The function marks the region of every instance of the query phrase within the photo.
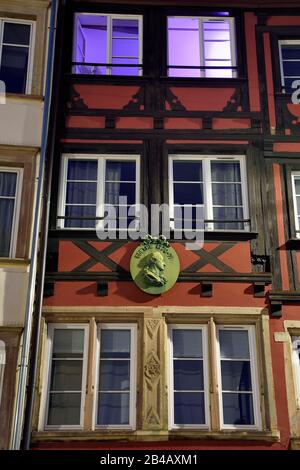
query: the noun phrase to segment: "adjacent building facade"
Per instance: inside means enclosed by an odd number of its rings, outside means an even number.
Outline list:
[[[47,39],[47,29],[48,1],[9,1],[1,0],[0,5],[0,177],[0,449],[6,449],[10,446],[15,400],[16,383],[18,376],[19,355],[23,332],[29,268],[31,255],[30,246],[40,146],[43,110],[43,97],[45,58]]]
[[[181,8],[173,2],[142,2],[60,1],[53,95],[53,123],[48,154],[51,182],[51,206],[38,377],[31,446],[38,449],[90,448],[283,449],[300,447],[300,373],[299,356],[300,330],[299,247],[300,219],[299,108],[297,91],[300,77],[300,11],[295,3],[266,2],[259,8],[250,1],[238,8],[233,2],[185,2]],[[142,209],[164,204],[168,208],[157,229],[156,237],[170,231],[166,238],[141,240],[137,230],[150,234],[154,219]],[[130,264],[149,249],[160,254],[148,257],[146,266],[137,262],[135,283]],[[175,269],[171,264],[172,255],[179,258],[180,273],[171,289],[164,288]],[[192,247],[186,245],[195,229],[205,240],[197,239]],[[110,236],[105,239],[102,228],[110,220]],[[2,270],[27,269],[24,262]],[[152,292],[142,285],[145,281],[156,287]],[[17,345],[21,333],[10,333]]]

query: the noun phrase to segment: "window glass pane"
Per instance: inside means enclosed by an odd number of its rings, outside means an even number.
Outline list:
[[[289,61],[283,60],[283,66],[284,76],[287,77],[294,77],[294,79],[296,79],[300,77],[300,61]]]
[[[203,364],[201,360],[174,360],[174,390],[204,390],[203,375]]]
[[[189,69],[188,66],[199,67],[200,65],[200,45],[199,22],[199,18],[174,18],[170,17],[168,20],[168,65],[173,66],[177,65],[186,67],[187,68],[179,69],[173,68],[168,71],[168,76],[173,76],[200,77],[200,69]]]
[[[254,425],[253,399],[252,394],[222,393],[223,401],[223,408],[224,424],[235,425]]]
[[[200,424],[205,424],[205,412],[204,397],[204,393],[201,392],[197,393],[194,392],[190,393],[178,392],[174,392],[174,421],[176,425],[185,424],[195,425]]]
[[[203,181],[202,166],[202,162],[182,161],[173,161],[173,177],[174,181],[196,181],[198,182]]]
[[[67,185],[67,189],[66,202],[74,204],[96,204],[97,187],[97,183],[87,182],[69,182]]]
[[[243,208],[217,207],[213,207],[213,216],[215,220],[228,220],[232,221],[239,220],[243,220]],[[220,230],[244,230],[244,223],[232,222],[222,222],[218,223],[214,223],[214,228]]]
[[[96,217],[96,206],[66,206],[65,217],[68,217],[65,221],[65,227],[70,228],[89,228],[94,229],[96,224],[95,220],[92,219]],[[91,217],[91,219],[86,219],[86,217]],[[82,216],[85,219],[81,219]]]
[[[281,45],[281,49],[282,57],[283,60],[300,60],[300,44],[292,44],[290,45]]]
[[[101,391],[120,391],[129,390],[130,386],[130,362],[126,360],[125,361],[115,360],[100,360],[100,376],[99,381],[100,385],[99,387]]]
[[[17,177],[17,173],[9,172],[1,172],[0,170],[0,197],[15,197],[16,189]]]
[[[0,199],[0,257],[8,257],[10,253],[10,249],[12,230],[13,219],[15,202],[14,199]]]
[[[173,349],[173,354],[174,358],[202,358],[202,331],[194,329],[172,329]]]
[[[120,38],[137,39],[139,34],[139,25],[138,20],[132,19],[113,19],[112,24],[112,37],[115,38]]]
[[[53,360],[52,365],[51,378],[50,391],[80,391],[82,387],[82,360]]]
[[[222,43],[214,41],[206,41],[204,44],[204,52],[207,63],[209,61],[220,61],[219,66],[231,66],[231,53],[230,42],[222,42]]]
[[[74,59],[75,62],[85,62],[95,64],[107,64],[107,17],[98,15],[77,14],[76,19],[76,33],[73,38],[76,42],[74,49],[75,58]],[[75,67],[75,73],[98,74],[106,74],[106,67],[87,65],[85,65]]]
[[[4,25],[3,43],[5,44],[29,46],[30,42],[30,33],[31,27],[30,25],[15,23],[5,22]]]
[[[12,46],[8,46],[4,45],[2,48],[2,53],[0,73],[0,80],[4,81],[6,86],[6,92],[11,93],[20,93],[22,94],[26,92],[27,75],[29,48]]]
[[[55,393],[50,395],[49,402],[49,411],[48,420],[47,424],[56,426],[63,425],[80,425],[80,417],[81,395],[80,393]]]
[[[297,214],[300,214],[300,196],[296,196],[297,210]]]
[[[135,182],[136,178],[136,163],[134,162],[106,161],[106,181],[128,181]]]
[[[203,195],[203,183],[174,183],[174,204],[203,204],[204,200]]]
[[[250,361],[221,361],[222,388],[223,390],[230,391],[251,391],[252,387]]]
[[[115,57],[138,58],[139,56],[139,46],[138,39],[127,39],[121,38],[123,39],[113,39],[112,44],[112,56]]]
[[[53,358],[83,358],[84,340],[84,330],[76,329],[57,329],[54,331],[53,348]]]
[[[300,179],[299,177],[295,177],[294,179],[295,191],[297,195],[300,195]]]
[[[240,164],[239,162],[211,162],[211,178],[213,182],[241,182]]]
[[[227,183],[212,183],[212,190],[213,204],[220,205],[227,205],[242,206],[242,189],[241,184]]]
[[[96,160],[92,161],[86,160],[68,160],[68,170],[67,179],[74,181],[86,180],[93,181],[97,181],[97,177],[98,163]]]
[[[106,330],[102,329],[100,343],[101,347],[100,358],[130,358],[130,330]]]
[[[114,183],[106,183],[105,188],[105,204],[120,204],[119,197],[123,196],[124,197],[126,196],[127,200],[121,203],[130,205],[135,204],[136,200],[136,187],[134,183],[120,183],[116,182]]]
[[[113,57],[112,59],[112,63],[114,64],[125,65],[121,67],[111,67],[111,74],[114,75],[118,75],[135,76],[139,74],[140,68],[138,67],[132,67],[132,65],[133,65],[137,65],[139,62],[138,58],[133,59],[123,58],[117,58]],[[131,65],[130,67],[126,66],[126,65],[130,65]]]
[[[246,359],[250,358],[249,344],[248,335],[248,331],[236,330],[219,330],[219,337],[221,358]]]
[[[97,425],[124,425],[129,424],[129,393],[99,393],[98,413],[97,420]]]

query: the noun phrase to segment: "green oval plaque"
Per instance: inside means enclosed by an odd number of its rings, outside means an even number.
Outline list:
[[[139,246],[138,246],[132,255],[130,263],[130,271],[134,282],[141,290],[149,294],[157,295],[167,291],[176,283],[180,270],[180,263],[176,252],[164,237],[156,238],[150,236]]]

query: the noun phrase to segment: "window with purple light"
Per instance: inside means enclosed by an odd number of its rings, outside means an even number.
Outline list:
[[[168,17],[168,76],[175,77],[197,77],[220,78],[236,78],[236,65],[234,31],[234,18],[219,18],[219,16],[225,16],[226,11],[219,15],[215,17]]]
[[[75,27],[73,57],[73,73],[80,74],[109,75],[128,75],[136,76],[142,74],[142,16],[88,14],[82,13],[75,16]]]

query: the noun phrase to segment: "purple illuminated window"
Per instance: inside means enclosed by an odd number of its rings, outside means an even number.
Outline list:
[[[232,78],[236,77],[236,68],[234,34],[234,18],[206,17],[168,17],[168,75],[172,77],[201,77],[224,78]]]
[[[142,18],[137,16],[123,16],[87,14],[77,14],[75,18],[75,26],[73,60],[73,73],[80,74],[111,75],[131,75],[136,76],[142,74],[142,49],[141,38]]]

